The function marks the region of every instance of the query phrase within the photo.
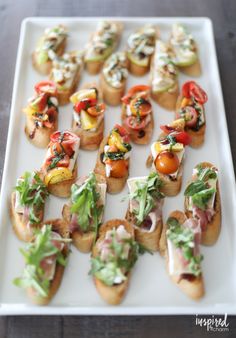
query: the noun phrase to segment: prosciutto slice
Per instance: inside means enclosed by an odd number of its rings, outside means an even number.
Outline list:
[[[203,210],[193,205],[193,217],[196,218],[200,221],[200,224],[202,231],[205,231],[208,223],[210,223],[215,213],[214,209],[210,208]]]

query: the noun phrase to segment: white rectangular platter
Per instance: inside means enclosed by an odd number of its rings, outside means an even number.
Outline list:
[[[18,176],[25,172],[40,168],[46,151],[36,148],[27,141],[24,132],[24,116],[21,112],[28,98],[32,96],[34,84],[43,79],[31,66],[31,54],[38,39],[46,28],[61,23],[69,27],[68,50],[82,49],[101,18],[65,18],[27,18],[22,24],[16,67],[4,172],[3,176],[0,209],[0,315],[19,314],[43,314],[118,315],[180,314],[221,313],[228,312],[236,315],[236,240],[235,236],[236,214],[236,200],[235,181],[224,108],[211,20],[203,18],[106,18],[123,21],[125,26],[119,50],[124,49],[129,34],[145,23],[153,23],[160,27],[162,39],[167,40],[173,23],[180,22],[185,24],[197,40],[202,68],[202,76],[196,79],[208,94],[209,100],[206,105],[207,130],[205,144],[197,150],[189,148],[186,152],[182,190],[177,197],[164,199],[164,221],[171,210],[183,209],[183,191],[195,165],[202,161],[210,161],[219,167],[222,209],[222,230],[219,239],[214,247],[201,247],[204,258],[202,265],[206,294],[202,300],[195,302],[187,298],[170,280],[166,272],[164,261],[158,253],[152,255],[146,254],[140,257],[133,271],[130,286],[123,303],[119,306],[108,306],[101,299],[88,272],[90,268],[90,255],[80,253],[73,247],[60,289],[50,305],[46,307],[38,307],[30,304],[24,291],[14,286],[12,280],[21,274],[24,264],[19,248],[25,246],[16,237],[12,229],[8,213],[10,195]],[[133,146],[130,170],[130,176],[146,175],[148,171],[145,166],[145,161],[149,153],[149,146]],[[124,217],[128,202],[120,202],[127,193],[127,188],[121,193],[114,196],[108,195],[105,213],[105,220]],[[79,175],[85,175],[94,168],[96,152],[80,151],[78,161]],[[160,124],[168,123],[173,120],[173,113],[160,108],[157,104],[153,103],[154,107],[155,129],[153,135],[153,140],[158,137]],[[50,196],[46,209],[45,219],[60,216],[65,200]],[[106,135],[116,122],[120,122],[120,108],[108,107],[105,119],[105,133]],[[72,105],[60,108],[59,129],[70,128],[72,116]],[[146,84],[149,80],[148,75],[141,78],[128,77],[128,88],[135,84]],[[98,80],[98,76],[90,76],[84,71],[80,85],[90,81]],[[180,74],[180,85],[189,78]]]

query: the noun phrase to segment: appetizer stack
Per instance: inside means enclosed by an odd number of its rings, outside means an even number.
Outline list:
[[[128,38],[125,50],[117,51],[122,35],[123,26],[120,22],[102,21],[83,50],[65,51],[68,29],[62,25],[46,29],[32,56],[33,65],[36,71],[50,77],[34,85],[35,93],[23,110],[26,115],[25,134],[33,146],[47,148],[41,167],[32,172],[26,172],[18,179],[11,197],[11,218],[13,227],[18,238],[28,244],[22,251],[25,261],[25,266],[21,277],[15,279],[14,284],[27,290],[27,294],[34,303],[44,305],[50,301],[60,286],[72,243],[82,253],[91,253],[91,274],[99,294],[108,304],[119,304],[125,296],[134,266],[140,254],[146,252],[159,252],[165,259],[167,271],[172,281],[190,298],[198,299],[204,296],[203,272],[201,266],[202,257],[200,245],[214,245],[219,236],[221,227],[221,211],[218,170],[212,163],[200,162],[193,170],[193,174],[184,192],[184,212],[177,210],[172,212],[167,219],[163,220],[162,208],[170,196],[175,197],[181,190],[185,159],[187,152],[203,145],[208,111],[205,115],[207,95],[198,83],[192,80],[187,81],[180,88],[178,76],[182,72],[196,77],[201,73],[197,44],[192,36],[182,24],[173,25],[169,41],[161,41],[161,31],[153,25],[146,25],[135,30]],[[127,212],[116,219],[106,220],[106,193],[115,194],[122,192],[127,182]],[[130,178],[130,170],[136,166],[134,159],[139,157],[139,148],[146,146],[151,151],[146,163],[150,174]],[[53,195],[65,199],[63,209],[54,211],[63,217],[51,220],[44,220],[44,205]],[[84,152],[97,151],[96,160],[92,166],[94,170],[81,177],[80,169],[84,164],[78,158],[80,147]],[[174,113],[172,122],[160,126],[161,134],[157,135],[158,108],[156,104]],[[63,115],[58,107],[70,104],[71,130],[58,130],[58,118],[63,123]],[[150,71],[149,83],[140,80],[132,87],[128,86],[130,73],[138,77],[142,76]],[[95,81],[77,88],[85,70],[91,75],[100,74]],[[112,117],[112,127],[109,133],[104,133],[108,114]],[[119,106],[119,115],[115,114],[110,106]]]

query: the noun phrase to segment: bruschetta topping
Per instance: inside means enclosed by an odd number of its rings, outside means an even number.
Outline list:
[[[153,63],[152,74],[152,92],[158,92],[171,91],[172,88],[176,86],[178,74],[178,70],[172,60],[173,56],[173,52],[170,50],[170,46],[158,39],[156,42],[154,59]]]
[[[199,220],[202,230],[206,230],[205,229],[208,223],[210,223],[215,213],[214,207],[215,203],[215,198],[217,186],[218,176],[218,170],[214,167],[209,168],[209,167],[204,168],[199,164],[194,170],[193,176],[193,180],[187,187],[184,194],[187,198],[187,210],[192,211],[193,213],[193,217]]]
[[[118,25],[114,22],[107,21],[103,21],[99,23],[97,30],[94,34],[91,40],[87,45],[86,48],[85,57],[85,61],[94,61],[105,60],[112,52],[116,46],[119,35]]]
[[[23,109],[23,112],[26,113],[29,118],[33,120],[35,127],[33,131],[29,136],[30,138],[34,138],[35,131],[39,128],[45,128],[52,129],[55,123],[57,117],[58,111],[58,101],[56,97],[55,98],[56,93],[56,89],[55,84],[51,81],[43,81],[35,84],[35,92],[36,92],[35,96],[29,99],[27,107]]]
[[[198,221],[194,219],[187,219],[182,225],[175,217],[168,217],[167,224],[168,228],[166,233],[167,237],[168,256],[169,264],[169,271],[170,275],[173,275],[186,278],[184,277],[187,275],[199,276],[201,273],[201,268],[200,264],[203,258],[199,250],[199,246],[201,235],[201,229]]]
[[[120,88],[127,77],[128,76],[127,65],[127,58],[125,53],[123,52],[118,52],[113,54],[109,57],[105,63],[103,70],[103,74],[106,80],[112,87],[116,88]]]
[[[203,89],[194,81],[188,81],[183,85],[182,90],[182,98],[179,109],[177,112],[177,117],[185,119],[186,128],[191,130],[198,131],[205,123],[204,105],[207,101],[207,95]]]
[[[41,65],[47,62],[48,61],[52,60],[56,57],[56,53],[58,48],[67,35],[67,29],[63,25],[59,25],[52,28],[46,28],[43,37],[41,38],[37,47],[36,50],[37,63]]]
[[[46,187],[40,178],[37,172],[30,173],[26,171],[23,176],[17,180],[17,184],[15,188],[15,211],[18,213],[23,215],[25,221],[29,226],[40,223],[41,219],[37,217],[38,213],[43,209],[46,199],[48,195],[48,192]]]
[[[152,111],[152,107],[149,94],[150,92],[150,87],[143,85],[138,85],[131,88],[126,95],[122,98],[123,106],[126,111],[127,117],[125,121],[126,126],[134,130],[140,130],[145,128],[151,121],[151,117],[150,115]]]
[[[104,114],[106,107],[104,103],[98,101],[98,93],[96,88],[90,88],[88,89],[83,89],[77,93],[73,94],[70,100],[74,103],[74,108],[73,117],[76,122],[77,126],[85,130],[96,131],[104,118]]]
[[[194,64],[197,60],[198,56],[197,55],[197,51],[196,44],[192,36],[188,31],[184,25],[180,24],[174,24],[172,30],[172,35],[170,40],[175,56],[173,59],[174,63],[178,66],[182,67],[187,66]]]
[[[141,65],[141,64],[145,66],[148,65],[150,57],[154,52],[156,36],[156,28],[150,25],[146,25],[136,32],[130,35],[128,39],[128,58],[133,62]]]
[[[51,140],[48,146],[48,150],[46,156],[42,169],[44,174],[44,181],[46,185],[51,184],[57,183],[71,178],[72,176],[78,154],[80,142],[80,138],[76,135],[69,131],[57,131],[51,135],[50,140]]]
[[[106,183],[97,183],[96,177],[94,173],[90,173],[88,177],[83,179],[72,185],[71,190],[71,217],[70,230],[72,234],[75,231],[80,231],[84,233],[91,231],[94,231],[96,235],[101,222],[104,209],[106,194]]]
[[[108,142],[105,146],[102,155],[102,161],[105,165],[106,177],[110,177],[121,178],[127,175],[128,169],[128,161],[132,147],[129,141],[129,136],[125,128],[117,124],[112,130],[108,138]]]
[[[138,246],[131,236],[131,235],[125,228],[122,224],[116,228],[106,231],[105,237],[102,241],[98,243],[98,247],[99,253],[97,257],[92,258],[91,263],[91,269],[90,273],[107,285],[109,286],[116,285],[120,284],[127,279],[127,275],[134,265],[138,257]]]
[[[184,158],[185,146],[189,144],[190,140],[189,136],[186,132],[173,130],[175,128],[169,125],[170,132],[167,136],[166,134],[158,141],[153,143],[151,147],[151,151],[153,159],[153,164],[155,169],[160,173],[165,175],[169,175],[170,179],[175,179],[179,173],[179,169]],[[165,126],[165,128],[168,132],[168,126]]]
[[[71,86],[73,82],[74,78],[82,64],[82,53],[80,52],[72,52],[68,53],[65,53],[62,57],[58,57],[53,60],[52,76],[52,80],[57,84],[57,88],[60,90],[65,90],[71,87]]]
[[[130,178],[127,182],[129,190],[129,210],[134,218],[134,226],[138,227],[147,232],[153,232],[156,228],[158,221],[162,219],[162,207],[164,195],[159,190],[162,184],[162,183],[157,173],[153,172],[147,177],[142,177]]]
[[[33,288],[34,292],[39,295],[43,297],[47,297],[49,292],[50,283],[54,278],[56,267],[56,263],[65,266],[66,264],[66,258],[62,251],[67,243],[72,240],[65,238],[61,237],[59,233],[52,231],[51,225],[45,225],[40,229],[35,230],[35,238],[32,242],[28,244],[26,249],[20,249],[25,259],[25,264],[26,264],[21,277],[17,278],[13,281],[16,286],[24,288]]]

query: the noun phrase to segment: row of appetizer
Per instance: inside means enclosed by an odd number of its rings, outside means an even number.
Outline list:
[[[105,118],[106,107],[103,101],[103,91],[95,84],[89,84],[71,95],[70,100],[73,104],[72,125],[71,129],[76,135],[80,137],[80,148],[87,150],[94,150],[98,148],[104,136]],[[47,147],[52,133],[58,129],[58,92],[55,83],[51,81],[41,81],[35,85],[35,94],[29,101],[27,107],[23,110],[26,115],[25,132],[27,137],[36,147]],[[150,87],[145,85],[136,85],[128,90],[126,94],[121,99],[121,120],[123,127],[125,127],[129,133],[132,141],[137,144],[148,144],[153,135],[154,123],[154,115],[153,108],[150,97]],[[195,148],[203,145],[206,126],[206,122],[204,105],[207,100],[207,95],[203,89],[194,81],[188,81],[183,86],[180,94],[177,99],[175,110],[175,117],[180,123],[180,129],[185,131],[191,137],[188,137],[191,146]],[[162,130],[167,134],[171,133],[174,127],[166,127]]]
[[[146,25],[130,35],[127,42],[127,49],[123,52],[114,52],[118,45],[122,31],[122,24],[118,22],[112,22],[104,21],[99,23],[97,30],[92,36],[90,41],[85,47],[84,51],[79,51],[65,52],[66,41],[68,33],[66,28],[61,25],[51,28],[46,29],[38,44],[36,49],[33,53],[32,57],[34,68],[41,73],[45,75],[49,75],[50,79],[56,84],[60,106],[69,102],[69,98],[76,90],[84,66],[90,74],[97,74],[101,71],[100,81],[103,89],[104,100],[111,105],[119,105],[121,98],[124,94],[126,86],[126,80],[128,76],[128,71],[137,76],[143,75],[150,70],[150,78],[151,94],[154,100],[166,109],[173,110],[175,105],[178,94],[178,71],[179,69],[191,76],[198,76],[201,72],[200,63],[196,43],[192,36],[182,24],[174,24],[169,42],[165,42],[160,39],[159,29],[151,25]]]
[[[211,163],[201,163],[194,168],[192,177],[185,191],[185,213],[178,211],[171,213],[163,227],[162,208],[165,195],[169,196],[177,193],[175,178],[166,183],[166,174],[161,174],[156,163],[158,156],[153,158],[154,165],[149,176],[128,178],[129,159],[124,156],[130,151],[129,135],[123,127],[116,125],[102,144],[109,147],[125,147],[122,151],[124,158],[122,162],[118,155],[111,157],[99,151],[98,160],[95,170],[86,177],[77,178],[76,157],[79,145],[79,137],[70,132],[57,132],[52,135],[45,160],[39,172],[26,173],[18,179],[11,201],[11,217],[13,226],[18,238],[30,243],[26,249],[22,250],[26,264],[22,276],[14,281],[16,285],[26,288],[31,299],[38,304],[45,304],[49,302],[60,284],[69,251],[68,247],[70,240],[82,252],[92,252],[90,273],[94,276],[96,286],[103,299],[112,304],[120,304],[128,285],[131,270],[138,257],[138,253],[145,251],[159,251],[166,259],[168,272],[175,283],[191,298],[197,299],[203,296],[204,292],[202,272],[200,264],[202,259],[199,249],[199,243],[206,245],[213,245],[219,236],[221,224],[221,209],[218,179],[218,171]],[[127,180],[129,190],[129,204],[125,219],[110,220],[102,225],[106,192],[118,192],[125,184]],[[49,193],[63,197],[70,197],[70,203],[63,206],[62,219],[44,221],[43,216],[46,199]],[[124,176],[116,175],[108,176],[104,158],[118,167],[125,163]],[[172,141],[180,131],[175,131],[168,135]],[[169,156],[175,156],[173,149],[169,148]],[[121,172],[115,169],[114,173]]]

